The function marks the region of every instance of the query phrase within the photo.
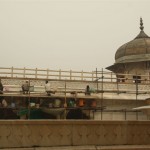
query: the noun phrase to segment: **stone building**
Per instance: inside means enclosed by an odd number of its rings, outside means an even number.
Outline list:
[[[142,18],[140,18],[140,33],[132,40],[124,44],[121,47],[120,46],[116,52],[115,57],[115,63],[112,65],[106,68],[107,69],[115,73],[124,74],[132,74],[130,77],[132,80],[133,78],[132,83],[136,77],[136,79],[141,79],[137,82],[142,82],[147,79],[140,75],[144,75],[149,76],[150,72],[150,37],[144,32],[144,28]],[[125,75],[116,75],[120,78],[125,78],[119,81],[126,82],[130,82],[132,81],[126,80],[129,76],[128,77]]]
[[[27,107],[24,97],[28,98],[28,97],[21,93],[22,89],[21,88],[22,83],[28,79],[31,87],[30,96],[28,102],[31,100],[35,104],[42,104],[45,100],[45,103],[41,106],[48,107],[51,111],[54,103],[55,106],[55,99],[59,99],[61,107],[72,106],[72,103],[82,108],[83,106],[87,107],[91,106],[95,103],[98,109],[84,111],[88,118],[98,120],[146,120],[147,116],[141,112],[137,112],[133,110],[133,108],[142,106],[146,105],[145,99],[148,99],[150,96],[150,86],[148,76],[141,76],[144,74],[147,75],[149,74],[150,59],[149,55],[150,51],[150,38],[144,33],[143,28],[144,30],[142,19],[140,21],[140,28],[141,30],[138,36],[133,40],[125,44],[118,49],[115,57],[116,61],[114,65],[107,67],[107,69],[112,71],[115,73],[109,72],[91,72],[60,71],[62,70],[56,71],[47,69],[43,70],[39,69],[15,68],[4,68],[0,67],[0,75],[5,89],[4,93],[9,105],[11,105],[13,100],[16,104],[16,106],[22,106]],[[45,80],[50,80],[52,89],[55,89],[55,94],[52,93],[51,97],[45,95]],[[88,84],[91,87],[92,91],[90,95],[85,95],[85,88]],[[144,82],[143,84],[134,84],[133,81]],[[82,105],[79,105],[79,102],[82,102]],[[80,117],[84,116],[79,114],[78,116]],[[138,77],[139,80],[134,80]],[[67,109],[68,112],[72,110]],[[115,82],[119,80],[121,82]],[[145,79],[143,81],[142,77]],[[74,118],[68,117],[70,119]],[[118,78],[116,78],[116,74]]]
[[[83,71],[81,73],[81,80],[79,80],[80,75],[73,75],[74,71],[68,71],[69,75],[62,75],[65,71],[54,71],[37,69],[5,68],[0,67],[0,75],[5,90],[1,97],[5,97],[10,104],[14,103],[17,109],[21,110],[25,101],[30,103],[27,107],[28,111],[28,120],[20,116],[20,120],[3,120],[11,118],[6,118],[6,107],[3,115],[0,113],[0,133],[0,149],[12,149],[20,148],[33,150],[56,149],[89,149],[93,150],[100,149],[102,150],[115,149],[121,150],[126,149],[146,149],[150,149],[150,120],[150,116],[145,115],[144,112],[133,110],[136,107],[146,105],[145,99],[150,97],[150,84],[134,84],[127,81],[136,81],[143,82],[143,80],[134,80],[135,78],[141,79],[146,77],[141,75],[149,75],[150,69],[150,38],[144,33],[143,28],[144,30],[142,19],[140,21],[140,28],[141,30],[138,36],[133,40],[125,44],[118,49],[115,56],[116,61],[114,65],[107,67],[108,70],[112,71],[117,75],[118,79],[125,83],[120,83],[113,80],[107,81],[109,80],[104,81],[105,77],[104,72],[102,75],[101,80],[93,80],[93,71],[91,80],[84,80]],[[53,118],[42,118],[43,120],[34,117],[30,115],[32,110],[37,111],[42,101],[47,101],[49,105],[40,107],[46,108],[50,111],[52,110],[58,113],[58,109],[65,110],[65,114],[67,117],[67,112],[77,110],[81,110],[85,113],[79,114],[80,118],[65,118],[65,120],[50,120]],[[55,88],[54,93],[49,97],[45,91],[45,80],[51,81],[51,87]],[[28,94],[23,94],[21,90],[21,86],[28,78],[31,89]],[[76,105],[66,108],[67,100],[70,101],[70,98],[76,101],[82,100],[85,105]],[[85,96],[85,88],[88,85],[98,91]],[[59,98],[63,104],[60,108],[55,105],[52,108],[52,102]],[[83,120],[83,114],[88,115],[90,120]],[[31,102],[31,101],[36,103],[35,107],[31,107]],[[9,110],[12,108],[16,113],[16,109],[10,105]],[[129,73],[132,80],[128,80]],[[36,73],[29,73],[26,71],[32,71]],[[78,80],[73,80],[76,76]],[[91,76],[85,76],[89,79]],[[69,80],[65,80],[67,76]],[[96,101],[96,105],[92,104]],[[18,72],[19,69],[22,72]],[[23,114],[22,116],[27,116]]]

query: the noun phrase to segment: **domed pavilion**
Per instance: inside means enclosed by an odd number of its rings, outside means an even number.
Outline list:
[[[150,71],[150,38],[146,33],[145,35],[144,28],[142,18],[140,18],[140,33],[132,40],[118,48],[115,55],[115,63],[112,65],[106,68],[107,69],[115,73],[124,74],[133,74],[133,79],[138,78],[138,79],[142,79],[140,75],[149,75]],[[123,75],[120,75],[119,78],[128,78]],[[122,80],[122,82],[125,82],[125,80]]]

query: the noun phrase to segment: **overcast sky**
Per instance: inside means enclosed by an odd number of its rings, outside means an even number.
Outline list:
[[[145,33],[150,36],[150,0],[0,0],[0,67],[24,67],[31,68],[52,69],[73,70],[78,71],[82,70],[87,71],[92,71],[96,69],[101,70],[101,68],[105,68],[111,65],[115,62],[114,56],[117,49],[125,43],[130,41],[138,35],[140,31],[139,26],[141,16],[143,19]]]

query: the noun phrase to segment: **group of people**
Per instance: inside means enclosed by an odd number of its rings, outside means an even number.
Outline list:
[[[0,106],[2,106],[6,107],[7,105],[6,99],[5,101],[3,94],[2,96],[3,92],[3,88],[4,88],[2,83],[0,78]],[[28,80],[26,80],[25,83],[22,84],[22,88],[23,94],[28,94],[30,89],[30,84]],[[49,81],[46,80],[45,83],[45,91],[46,91],[48,96],[51,96],[51,93],[55,93],[51,90],[51,83],[50,85]],[[91,95],[91,90],[89,85],[87,85],[85,91],[85,95]]]
[[[48,96],[51,96],[51,93],[55,93],[51,90],[51,85],[47,79],[45,82],[45,91],[46,91]],[[23,93],[25,94],[26,92],[26,95],[29,91],[29,83],[27,80],[22,86]],[[85,95],[91,95],[91,89],[89,85],[87,85],[85,91]]]
[[[24,81],[26,82],[22,84],[22,88],[23,94],[28,94],[29,93],[30,85],[28,80],[26,81]],[[50,96],[52,92],[51,90],[51,86],[49,82],[50,81],[45,81],[45,91],[46,91],[48,96]]]
[[[7,102],[4,97],[3,95],[3,91],[4,87],[1,81],[1,78],[0,81],[0,107],[7,107],[8,106]],[[28,94],[30,89],[30,85],[28,80],[26,80],[25,83],[23,83],[21,87],[22,87],[23,94]],[[50,96],[52,92],[51,90],[51,86],[49,82],[47,80],[45,83],[45,91],[46,91],[48,96]]]

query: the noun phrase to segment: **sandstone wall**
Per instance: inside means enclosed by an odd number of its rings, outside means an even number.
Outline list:
[[[60,146],[93,145],[150,145],[150,121],[80,121],[74,121],[76,120],[68,121],[62,121],[58,120],[52,121],[53,120],[37,121],[31,121],[27,120],[17,121],[4,121],[0,121],[0,148],[21,147],[29,147],[38,146],[42,147],[55,146]]]

